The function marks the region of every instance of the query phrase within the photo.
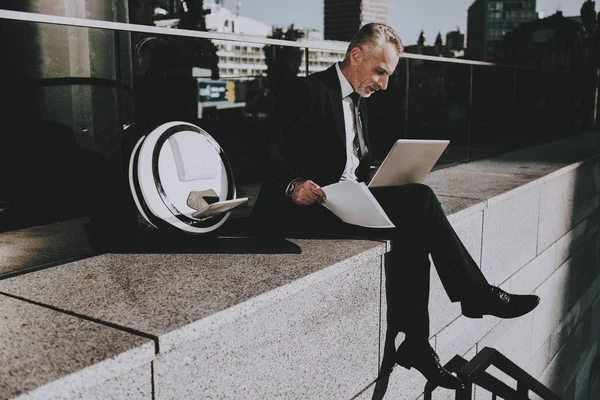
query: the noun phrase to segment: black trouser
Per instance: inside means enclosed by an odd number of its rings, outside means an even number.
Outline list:
[[[398,330],[406,332],[407,337],[422,338],[429,338],[429,317],[428,308],[430,281],[430,264],[428,255],[430,254],[442,283],[451,301],[455,302],[463,300],[476,290],[488,286],[487,281],[448,221],[435,194],[427,185],[413,184],[395,187],[373,188],[371,191],[396,227],[391,229],[392,249],[387,274],[389,280],[388,291],[388,299],[394,303],[389,305],[397,317],[388,319],[390,324],[397,324]]]
[[[487,281],[448,221],[435,194],[428,186],[420,184],[410,184],[396,187],[374,188],[371,191],[395,226],[395,228],[383,229],[362,228],[341,223],[339,219],[320,206],[311,206],[319,217],[312,220],[322,229],[353,236],[378,239],[391,239],[392,247],[386,267],[389,328],[405,332],[408,337],[416,339],[429,338],[429,315],[428,308],[430,284],[430,268],[429,253],[432,256],[436,269],[450,300],[454,302],[464,300],[475,291],[488,285]]]

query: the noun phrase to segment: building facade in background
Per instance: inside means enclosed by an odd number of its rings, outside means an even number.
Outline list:
[[[526,23],[506,35],[498,46],[494,57],[497,62],[508,64],[523,65],[538,69],[555,70],[578,70],[593,69],[594,49],[585,47],[580,35],[582,26],[576,17],[566,17],[559,11],[552,16]]]
[[[446,46],[448,50],[454,52],[456,57],[463,56],[462,52],[464,51],[465,47],[465,35],[458,26],[456,31],[451,31],[446,34]]]
[[[364,25],[371,22],[383,23],[387,23],[387,0],[324,0],[324,38],[327,40],[350,41],[355,33]]]
[[[217,47],[219,78],[226,80],[247,80],[267,76],[267,66],[265,60],[264,45],[257,43],[242,43],[225,40],[213,39],[213,44]],[[239,7],[235,12],[222,6],[222,1],[204,0],[204,6],[206,13],[205,19],[207,32],[230,33],[265,38],[271,35],[273,28],[269,25],[251,18],[241,15]],[[344,58],[345,52],[345,44],[330,40],[326,41],[319,38],[319,32],[309,31],[306,36],[298,41],[308,44],[325,44],[332,47],[339,47],[340,51],[332,50],[309,50],[309,73],[321,71]],[[164,27],[176,27],[179,21],[177,18],[170,18],[155,19],[154,25]],[[306,75],[306,67],[303,61],[300,67],[300,75]]]
[[[510,32],[522,24],[536,19],[536,0],[476,0],[468,9],[467,32],[467,48],[466,55],[469,59],[485,61],[493,61],[495,49],[506,33]]]
[[[218,49],[219,63],[219,74],[222,79],[246,80],[266,76],[267,66],[265,62],[264,45],[255,43],[234,44],[230,41],[222,40],[212,40]],[[206,25],[208,31],[224,33],[232,33],[266,38],[271,34],[273,27],[248,17],[239,15],[239,10],[235,13],[213,1],[205,1],[205,7],[210,11],[206,16]],[[323,70],[344,57],[345,51],[310,50],[309,55],[309,74]],[[308,36],[298,40],[308,44],[315,43],[325,43],[337,47],[340,43],[325,42],[312,36],[313,32],[309,31]],[[304,62],[300,65],[300,75],[306,74],[306,68]]]

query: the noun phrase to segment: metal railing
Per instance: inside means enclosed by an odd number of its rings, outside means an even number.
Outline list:
[[[293,47],[311,50],[340,51],[345,52],[349,42],[339,41],[293,41],[277,39],[273,39],[257,36],[241,34],[211,32],[182,29],[176,29],[128,23],[79,18],[18,11],[0,9],[0,20],[8,20],[33,23],[38,23],[87,28],[111,30],[117,32],[144,33],[171,36],[221,40],[244,43],[250,43],[288,47]],[[536,69],[532,67],[486,62],[473,60],[450,58],[409,53],[403,53],[402,58],[417,60],[481,66],[489,66],[524,69]]]
[[[381,123],[383,135],[410,138],[435,138],[450,139],[452,144],[466,149],[462,162],[492,154],[486,153],[473,157],[473,148],[498,148],[500,152],[572,135],[596,126],[597,87],[597,71],[561,71],[539,70],[528,67],[406,53],[404,53],[392,80],[402,94],[394,98],[396,119],[388,118]],[[178,29],[5,10],[0,10],[0,20],[107,30],[114,32],[116,90],[120,93],[124,89],[118,59],[123,49],[121,33],[137,33],[185,38],[208,39],[242,44],[249,43],[257,45],[290,47],[303,49],[304,56],[300,70],[306,73],[316,72],[310,68],[310,52],[320,51],[345,52],[348,43],[336,41],[291,41],[246,35]],[[566,133],[548,135],[547,131],[556,131],[561,129]],[[122,100],[119,94],[116,105],[121,108]],[[129,122],[120,120],[119,125]]]
[[[485,347],[469,362],[456,354],[445,366],[447,370],[457,373],[458,377],[465,383],[465,388],[456,392],[456,400],[468,400],[472,399],[474,385],[481,387],[492,393],[492,399],[494,400],[498,397],[509,400],[520,400],[529,399],[529,391],[533,392],[542,398],[548,400],[561,400],[561,398],[509,359],[493,348]],[[517,384],[516,390],[485,371],[490,366],[494,366],[512,378],[516,380]],[[428,382],[425,387],[424,400],[431,400],[433,391],[438,387]]]
[[[280,87],[263,72],[250,76],[248,70],[236,72],[226,78],[236,80],[236,89],[244,86],[236,100],[240,113],[198,113],[199,99],[192,108],[167,73],[149,77],[143,69],[136,70],[136,40],[145,41],[138,36],[168,37],[188,41],[211,39],[219,44],[227,42],[234,46],[254,46],[253,54],[262,56],[263,46],[293,47],[304,52],[299,70],[308,73],[317,71],[314,62],[319,53],[330,52],[324,59],[332,61],[331,53],[338,52],[342,58],[349,43],[334,41],[288,41],[248,35],[208,32],[41,14],[0,9],[0,23],[15,29],[15,36],[5,35],[5,44],[11,44],[21,36],[30,41],[19,44],[23,49],[7,59],[6,96],[14,92],[22,99],[25,91],[28,101],[42,111],[30,107],[14,110],[25,103],[12,101],[9,116],[37,114],[32,116],[67,123],[82,144],[104,157],[120,170],[123,165],[123,127],[147,117],[166,118],[166,111],[185,110],[184,120],[201,126],[212,134],[219,132],[218,140],[227,150],[236,176],[241,184],[258,183],[258,175],[249,150],[261,131],[260,124],[271,111],[274,102],[270,95]],[[519,148],[578,134],[596,126],[597,71],[553,71],[475,61],[404,53],[391,79],[388,90],[369,99],[369,108],[372,154],[375,161],[381,160],[397,138],[428,139],[449,139],[450,145],[438,164],[444,166],[491,156]],[[45,25],[75,27],[69,34],[76,39],[80,28],[101,31],[86,43],[88,56],[60,43],[65,37],[64,32],[47,31],[41,36],[59,33],[53,40],[49,56],[40,48],[48,41],[38,41],[27,24],[43,30]],[[53,96],[72,96],[71,88],[84,90],[86,86],[97,90],[74,109],[58,112]],[[69,64],[69,50],[76,54],[75,60],[90,64],[83,68]],[[39,61],[38,57],[46,57],[42,72],[32,70],[31,65]],[[174,88],[166,95],[157,88]],[[96,131],[106,135],[98,140],[93,136]],[[21,25],[26,35],[18,35]],[[99,92],[112,94],[100,98]],[[96,62],[101,64],[101,68],[93,68]],[[191,78],[185,85],[195,84]],[[64,69],[56,66],[65,62]]]

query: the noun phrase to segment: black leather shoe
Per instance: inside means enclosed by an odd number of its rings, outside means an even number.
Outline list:
[[[515,318],[526,314],[533,310],[540,302],[540,298],[535,295],[520,295],[510,294],[495,286],[490,286],[488,289],[483,291],[480,295],[476,296],[470,301],[462,301],[461,306],[463,315],[470,318],[482,318],[483,315],[491,315],[503,318]]]
[[[413,367],[419,371],[429,382],[441,387],[452,389],[459,389],[463,388],[463,383],[455,376],[441,365],[440,360],[438,356],[426,340],[422,342],[405,340],[399,347],[396,352],[396,363],[407,369]]]

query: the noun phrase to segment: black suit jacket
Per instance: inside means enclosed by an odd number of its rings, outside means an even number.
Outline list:
[[[270,117],[265,132],[267,136],[262,157],[263,171],[263,185],[253,210],[252,216],[255,222],[269,229],[301,223],[309,223],[314,214],[312,210],[321,205],[305,206],[296,205],[285,193],[287,185],[295,178],[309,179],[322,186],[338,182],[344,170],[346,162],[346,136],[342,103],[341,89],[335,66],[301,79],[295,79],[287,85],[284,93],[278,100],[274,111]],[[366,101],[361,101],[359,113],[362,121],[364,139],[368,149],[370,149]],[[370,164],[370,151],[362,158],[357,173],[358,180],[366,180]]]

